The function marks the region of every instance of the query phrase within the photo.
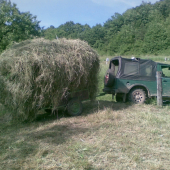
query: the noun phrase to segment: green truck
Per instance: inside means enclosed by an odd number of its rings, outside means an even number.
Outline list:
[[[119,102],[124,101],[129,101],[137,104],[141,104],[145,102],[147,98],[156,97],[157,95],[157,85],[156,72],[158,71],[162,71],[162,96],[165,97],[170,97],[170,65],[162,63],[158,63],[151,60],[137,58],[133,57],[134,58],[130,59],[120,57],[116,57],[111,59],[109,64],[109,68],[106,73],[104,80],[104,87],[103,91],[108,94],[116,95],[116,100]]]

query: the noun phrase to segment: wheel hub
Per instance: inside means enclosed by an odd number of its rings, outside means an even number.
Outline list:
[[[142,98],[142,95],[138,92],[134,94],[134,97],[135,101],[140,102]]]
[[[134,89],[130,92],[129,96],[129,100],[134,103],[139,104],[143,104],[144,103],[146,98],[146,94],[144,90],[139,88],[140,89]]]

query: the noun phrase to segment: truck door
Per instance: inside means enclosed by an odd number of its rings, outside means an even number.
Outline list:
[[[163,71],[162,78],[162,91],[163,89],[162,94],[164,96],[170,96],[170,68],[162,68],[162,73]]]

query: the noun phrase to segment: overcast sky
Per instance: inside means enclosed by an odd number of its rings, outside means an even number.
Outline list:
[[[37,21],[41,21],[40,26],[46,28],[52,25],[56,27],[67,22],[68,21],[72,21],[75,23],[79,23],[83,25],[86,24],[90,25],[91,27],[96,25],[97,24],[102,24],[104,23],[116,13],[116,12],[121,14],[123,13],[128,9],[138,6],[142,3],[143,0],[11,0],[11,2],[17,4],[17,6],[21,12],[28,12],[28,11],[32,14],[37,16]],[[154,3],[160,0],[144,0],[144,2],[149,2]]]

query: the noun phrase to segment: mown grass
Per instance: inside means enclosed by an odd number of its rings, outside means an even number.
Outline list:
[[[60,112],[55,115],[47,114],[40,114],[38,118],[32,123],[17,123],[8,121],[10,118],[8,113],[1,105],[0,116],[0,169],[42,169],[46,170],[50,169],[67,170],[101,170],[124,169],[170,169],[170,106],[165,106],[161,109],[155,105],[154,100],[151,104],[137,105],[133,105],[129,103],[118,103],[113,100],[111,95],[104,96],[98,97],[94,102],[87,101],[83,103],[84,111],[82,115],[77,117],[67,117],[64,112]],[[101,92],[103,87],[103,76],[108,66],[102,61],[101,65],[99,92]]]

